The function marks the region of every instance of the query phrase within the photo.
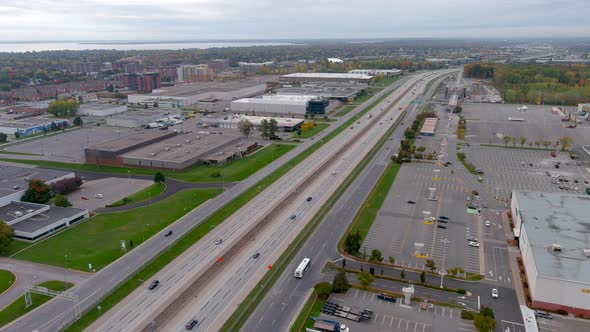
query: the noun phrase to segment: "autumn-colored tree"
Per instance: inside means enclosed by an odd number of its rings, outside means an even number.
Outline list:
[[[428,259],[425,264],[427,268],[433,272],[436,270],[436,264],[434,260],[430,259]]]
[[[569,136],[563,136],[559,138],[559,142],[561,146],[561,150],[563,151],[568,150],[573,146],[574,142],[574,141],[573,137]]]
[[[22,196],[21,201],[35,203],[43,204],[48,202],[51,198],[51,191],[49,187],[46,183],[39,179],[33,179],[29,181],[28,188]]]

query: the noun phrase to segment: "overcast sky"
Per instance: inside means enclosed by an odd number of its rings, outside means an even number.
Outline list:
[[[335,38],[486,37],[567,37],[590,36],[590,0],[330,0],[0,0],[0,41],[31,40],[186,40],[211,39]]]

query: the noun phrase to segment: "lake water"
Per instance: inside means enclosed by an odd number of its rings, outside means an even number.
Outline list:
[[[198,48],[199,49],[230,47],[272,46],[291,45],[297,45],[292,43],[272,42],[29,42],[0,42],[0,52],[20,52],[37,51],[60,50],[95,50],[99,49],[118,50],[172,50]]]

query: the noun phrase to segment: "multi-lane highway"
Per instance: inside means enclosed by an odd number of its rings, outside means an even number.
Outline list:
[[[374,97],[360,105],[356,109],[340,119],[327,129],[317,135],[316,141],[308,141],[303,143],[283,156],[212,200],[208,201],[189,213],[169,227],[174,229],[174,234],[168,238],[158,235],[153,237],[94,275],[85,282],[71,289],[69,293],[79,298],[77,304],[80,311],[97,310],[95,306],[103,298],[112,292],[116,287],[129,278],[138,270],[164,250],[170,246],[185,234],[197,226],[211,215],[277,169],[319,140],[329,134],[339,126],[371,104],[374,100],[403,84],[409,78],[403,78],[402,80],[385,89]],[[4,331],[56,331],[62,329],[76,319],[74,306],[71,301],[63,299],[54,299],[2,329]]]
[[[107,321],[99,327],[100,331],[119,331],[140,329],[145,327],[204,274],[217,273],[215,278],[209,278],[210,283],[196,299],[187,304],[162,330],[182,330],[187,321],[194,317],[200,321],[195,330],[217,330],[241,300],[263,275],[267,266],[272,264],[332,193],[394,122],[399,113],[399,105],[407,104],[411,99],[410,91],[422,83],[421,79],[434,74],[417,74],[370,112],[371,116],[361,119],[325,145],[268,188],[172,263],[156,276],[162,285],[153,291],[146,290],[138,294]],[[209,270],[217,264],[226,264],[217,260],[254,231],[256,239],[235,255],[228,266],[220,273],[218,268]],[[215,239],[223,239],[222,244],[215,244]],[[251,257],[255,253],[261,254],[256,258]],[[310,201],[305,199],[312,196]]]
[[[355,214],[389,163],[390,157],[399,147],[405,128],[410,126],[413,118],[420,109],[417,104],[408,106],[405,123],[396,130],[390,139],[377,153],[359,176],[352,183],[326,216],[315,232],[307,241],[286,270],[277,281],[243,327],[243,331],[286,331],[293,316],[297,314],[297,310],[304,299],[307,292],[316,283],[322,280],[323,276],[320,271],[325,262],[337,259],[341,257],[336,248],[337,243],[347,228]],[[303,279],[294,279],[293,272],[303,257],[310,257],[314,258],[314,264]],[[427,84],[423,84],[417,91],[418,95]],[[427,100],[433,93],[429,92],[422,100]]]

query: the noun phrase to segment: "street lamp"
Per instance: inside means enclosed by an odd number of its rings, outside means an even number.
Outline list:
[[[441,279],[440,288],[443,288],[443,279],[445,274],[446,276],[446,272],[444,266],[446,254],[446,246],[450,241],[449,242],[446,238],[440,241],[444,244],[443,251],[443,256],[441,272],[440,271]]]

